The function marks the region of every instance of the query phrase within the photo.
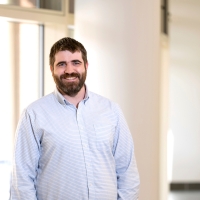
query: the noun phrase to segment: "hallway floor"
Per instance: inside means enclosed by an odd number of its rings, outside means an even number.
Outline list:
[[[174,191],[170,193],[169,198],[168,200],[200,200],[200,191]]]

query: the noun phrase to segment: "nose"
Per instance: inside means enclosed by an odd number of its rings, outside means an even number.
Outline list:
[[[64,72],[70,74],[74,72],[74,69],[72,64],[70,63],[72,62],[68,62],[65,68]]]

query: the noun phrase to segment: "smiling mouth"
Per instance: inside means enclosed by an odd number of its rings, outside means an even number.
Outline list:
[[[76,80],[74,79],[79,78],[79,75],[77,73],[74,73],[70,74],[65,74],[61,75],[60,79],[61,77],[61,79],[70,80]]]
[[[68,77],[64,79],[70,80],[73,80],[77,78],[78,77]]]
[[[79,78],[75,76],[71,76],[69,77],[62,78],[66,81],[70,81],[68,82],[72,81],[75,81]]]

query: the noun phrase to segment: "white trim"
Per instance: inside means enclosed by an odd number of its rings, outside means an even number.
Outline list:
[[[44,25],[39,25],[39,97],[42,98],[40,97],[44,96]]]

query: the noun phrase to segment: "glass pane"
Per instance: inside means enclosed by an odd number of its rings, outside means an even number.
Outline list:
[[[23,7],[32,8],[38,8],[54,10],[61,11],[62,9],[62,0],[0,0],[0,4],[14,5]]]
[[[69,11],[68,12],[72,14],[74,14],[74,8],[75,0],[69,0]]]
[[[60,0],[40,0],[39,3],[39,7],[45,9],[56,10],[61,11],[62,9],[62,1]]]
[[[0,90],[3,95],[1,99],[0,110],[0,130],[1,128],[0,137],[0,199],[4,200],[8,200],[9,196],[9,188],[11,168],[11,163],[13,147],[14,134],[19,117],[23,109],[29,104],[33,101],[39,98],[39,54],[38,56],[39,48],[39,25],[22,23],[8,22],[4,19],[0,18],[0,25],[3,31],[0,38],[0,42],[1,68],[2,75],[0,81]]]

